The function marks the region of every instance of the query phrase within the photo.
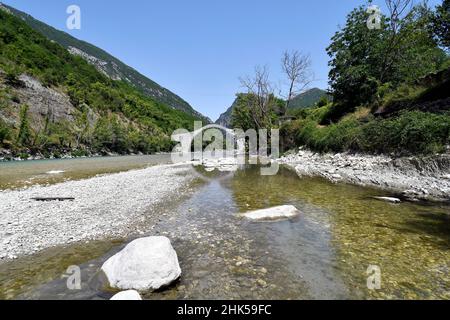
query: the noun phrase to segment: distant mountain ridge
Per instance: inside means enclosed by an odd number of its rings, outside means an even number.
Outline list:
[[[233,110],[237,103],[237,98],[236,98],[231,107],[230,107],[222,114],[220,116],[215,123],[221,126],[228,128],[231,126],[231,119]]]
[[[0,7],[20,18],[32,28],[45,36],[49,39],[65,47],[70,53],[80,56],[93,65],[101,72],[114,80],[122,80],[127,82],[146,95],[161,103],[165,104],[174,109],[180,110],[199,118],[209,123],[212,121],[198,112],[187,102],[177,95],[169,90],[161,86],[103,50],[87,42],[77,39],[65,32],[56,29],[34,18],[28,14],[6,5],[0,2]]]
[[[289,105],[289,109],[294,109],[305,108],[310,107],[317,103],[321,99],[325,96],[327,96],[327,92],[324,90],[317,88],[313,88],[311,89],[306,91],[298,95],[291,100]]]
[[[313,106],[316,103],[323,97],[327,95],[327,91],[317,88],[313,88],[303,93],[298,95],[291,100],[290,104],[289,109],[305,108]],[[215,123],[222,126],[227,127],[231,127],[232,114],[233,110],[237,103],[237,97],[231,106],[217,119]]]

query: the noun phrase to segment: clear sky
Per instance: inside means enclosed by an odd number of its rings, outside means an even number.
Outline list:
[[[266,65],[270,67],[272,81],[279,86],[283,85],[280,64],[281,56],[284,50],[298,50],[311,54],[316,81],[312,86],[327,88],[328,60],[325,50],[338,26],[344,24],[346,15],[355,7],[366,2],[365,0],[179,0],[134,0],[122,1],[100,0],[0,0],[58,29],[68,32],[74,36],[98,46],[163,86],[176,93],[186,100],[197,110],[214,120],[232,104],[236,93],[241,90],[238,78],[251,73],[255,65]],[[82,30],[66,30],[66,8],[73,4],[80,6],[82,15]],[[384,0],[374,0],[374,4],[378,4],[383,10]],[[440,0],[431,0],[429,5],[435,5]]]

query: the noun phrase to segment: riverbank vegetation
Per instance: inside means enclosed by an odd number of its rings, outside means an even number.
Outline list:
[[[71,153],[75,155],[83,155],[93,153],[148,153],[171,150],[172,144],[170,136],[173,131],[179,128],[192,128],[196,117],[164,105],[144,95],[125,81],[114,81],[81,58],[70,54],[66,49],[35,31],[17,17],[0,9],[0,149],[8,149],[12,155],[29,154],[53,155],[57,156],[62,153]],[[55,115],[54,110],[61,107],[51,101],[43,102],[48,104],[47,110],[39,113],[21,100],[20,96],[25,94],[25,85],[21,79],[24,74],[38,81],[46,88],[67,97],[74,109],[66,115]]]
[[[368,28],[370,13],[365,5],[355,8],[347,17],[346,23],[332,38],[327,52],[330,57],[329,89],[330,99],[324,98],[309,108],[293,109],[281,114],[274,105],[267,104],[265,108],[251,101],[271,101],[266,98],[273,92],[261,90],[249,90],[247,94],[255,98],[242,100],[233,113],[233,125],[240,125],[243,114],[270,116],[272,127],[280,128],[282,147],[285,151],[302,145],[319,152],[337,152],[348,151],[402,155],[409,154],[429,154],[446,152],[450,141],[450,66],[448,33],[450,22],[450,1],[446,0],[434,10],[425,4],[412,5],[410,0],[387,0],[388,13],[380,15],[380,28]],[[255,85],[264,83],[263,88],[270,88],[267,73],[262,81],[254,81]],[[302,69],[302,75],[307,73],[307,69]],[[303,76],[302,83],[308,82]],[[285,121],[287,113],[289,121]]]

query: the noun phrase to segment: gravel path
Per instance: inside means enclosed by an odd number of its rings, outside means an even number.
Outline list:
[[[319,154],[305,150],[301,150],[296,154],[292,154],[278,159],[279,163],[288,165],[296,170],[298,176],[319,176],[334,182],[350,183],[363,186],[377,187],[385,189],[401,194],[409,200],[427,200],[450,201],[450,155],[444,155],[422,158],[409,157],[396,159],[383,156],[357,155],[345,153],[341,154]]]
[[[152,216],[152,208],[177,194],[192,180],[192,176],[187,174],[187,168],[173,165],[160,165],[141,170],[136,170],[108,175],[99,176],[86,180],[74,181],[48,186],[35,186],[25,190],[7,191],[0,191],[0,260],[14,259],[18,256],[31,254],[40,250],[51,247],[81,241],[126,236],[137,231],[136,222],[144,222]],[[35,197],[74,197],[75,201],[64,201],[40,202],[30,199]]]

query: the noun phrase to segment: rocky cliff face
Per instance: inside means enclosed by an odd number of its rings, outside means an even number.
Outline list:
[[[20,85],[14,86],[10,86],[0,80],[0,90],[7,93],[12,98],[8,106],[0,108],[0,119],[16,127],[18,126],[19,120],[19,110],[22,105],[29,105],[29,114],[32,120],[31,123],[33,129],[38,130],[43,126],[43,120],[47,115],[52,117],[56,121],[73,121],[73,114],[76,110],[70,101],[69,97],[64,93],[51,88],[44,87],[38,80],[30,76],[24,74],[19,77]],[[0,74],[2,73],[0,69]]]
[[[228,128],[231,126],[231,118],[233,107],[230,107],[226,112],[220,115],[220,116],[215,123],[221,126]]]
[[[217,121],[215,123],[224,127],[229,128],[231,127],[232,113],[237,103],[238,99],[236,98],[231,107],[229,107],[225,113],[221,114]]]
[[[32,77],[27,75],[21,75],[19,78],[22,84],[20,87],[11,88],[14,98],[9,110],[6,114],[0,111],[0,115],[8,122],[12,122],[17,126],[19,119],[18,115],[21,105],[25,104],[29,106],[29,115],[31,119],[31,125],[34,130],[39,131],[44,127],[45,118],[49,117],[52,121],[57,122],[65,121],[74,122],[74,115],[77,111],[70,101],[69,97],[64,93],[51,88],[44,87],[39,81]]]

